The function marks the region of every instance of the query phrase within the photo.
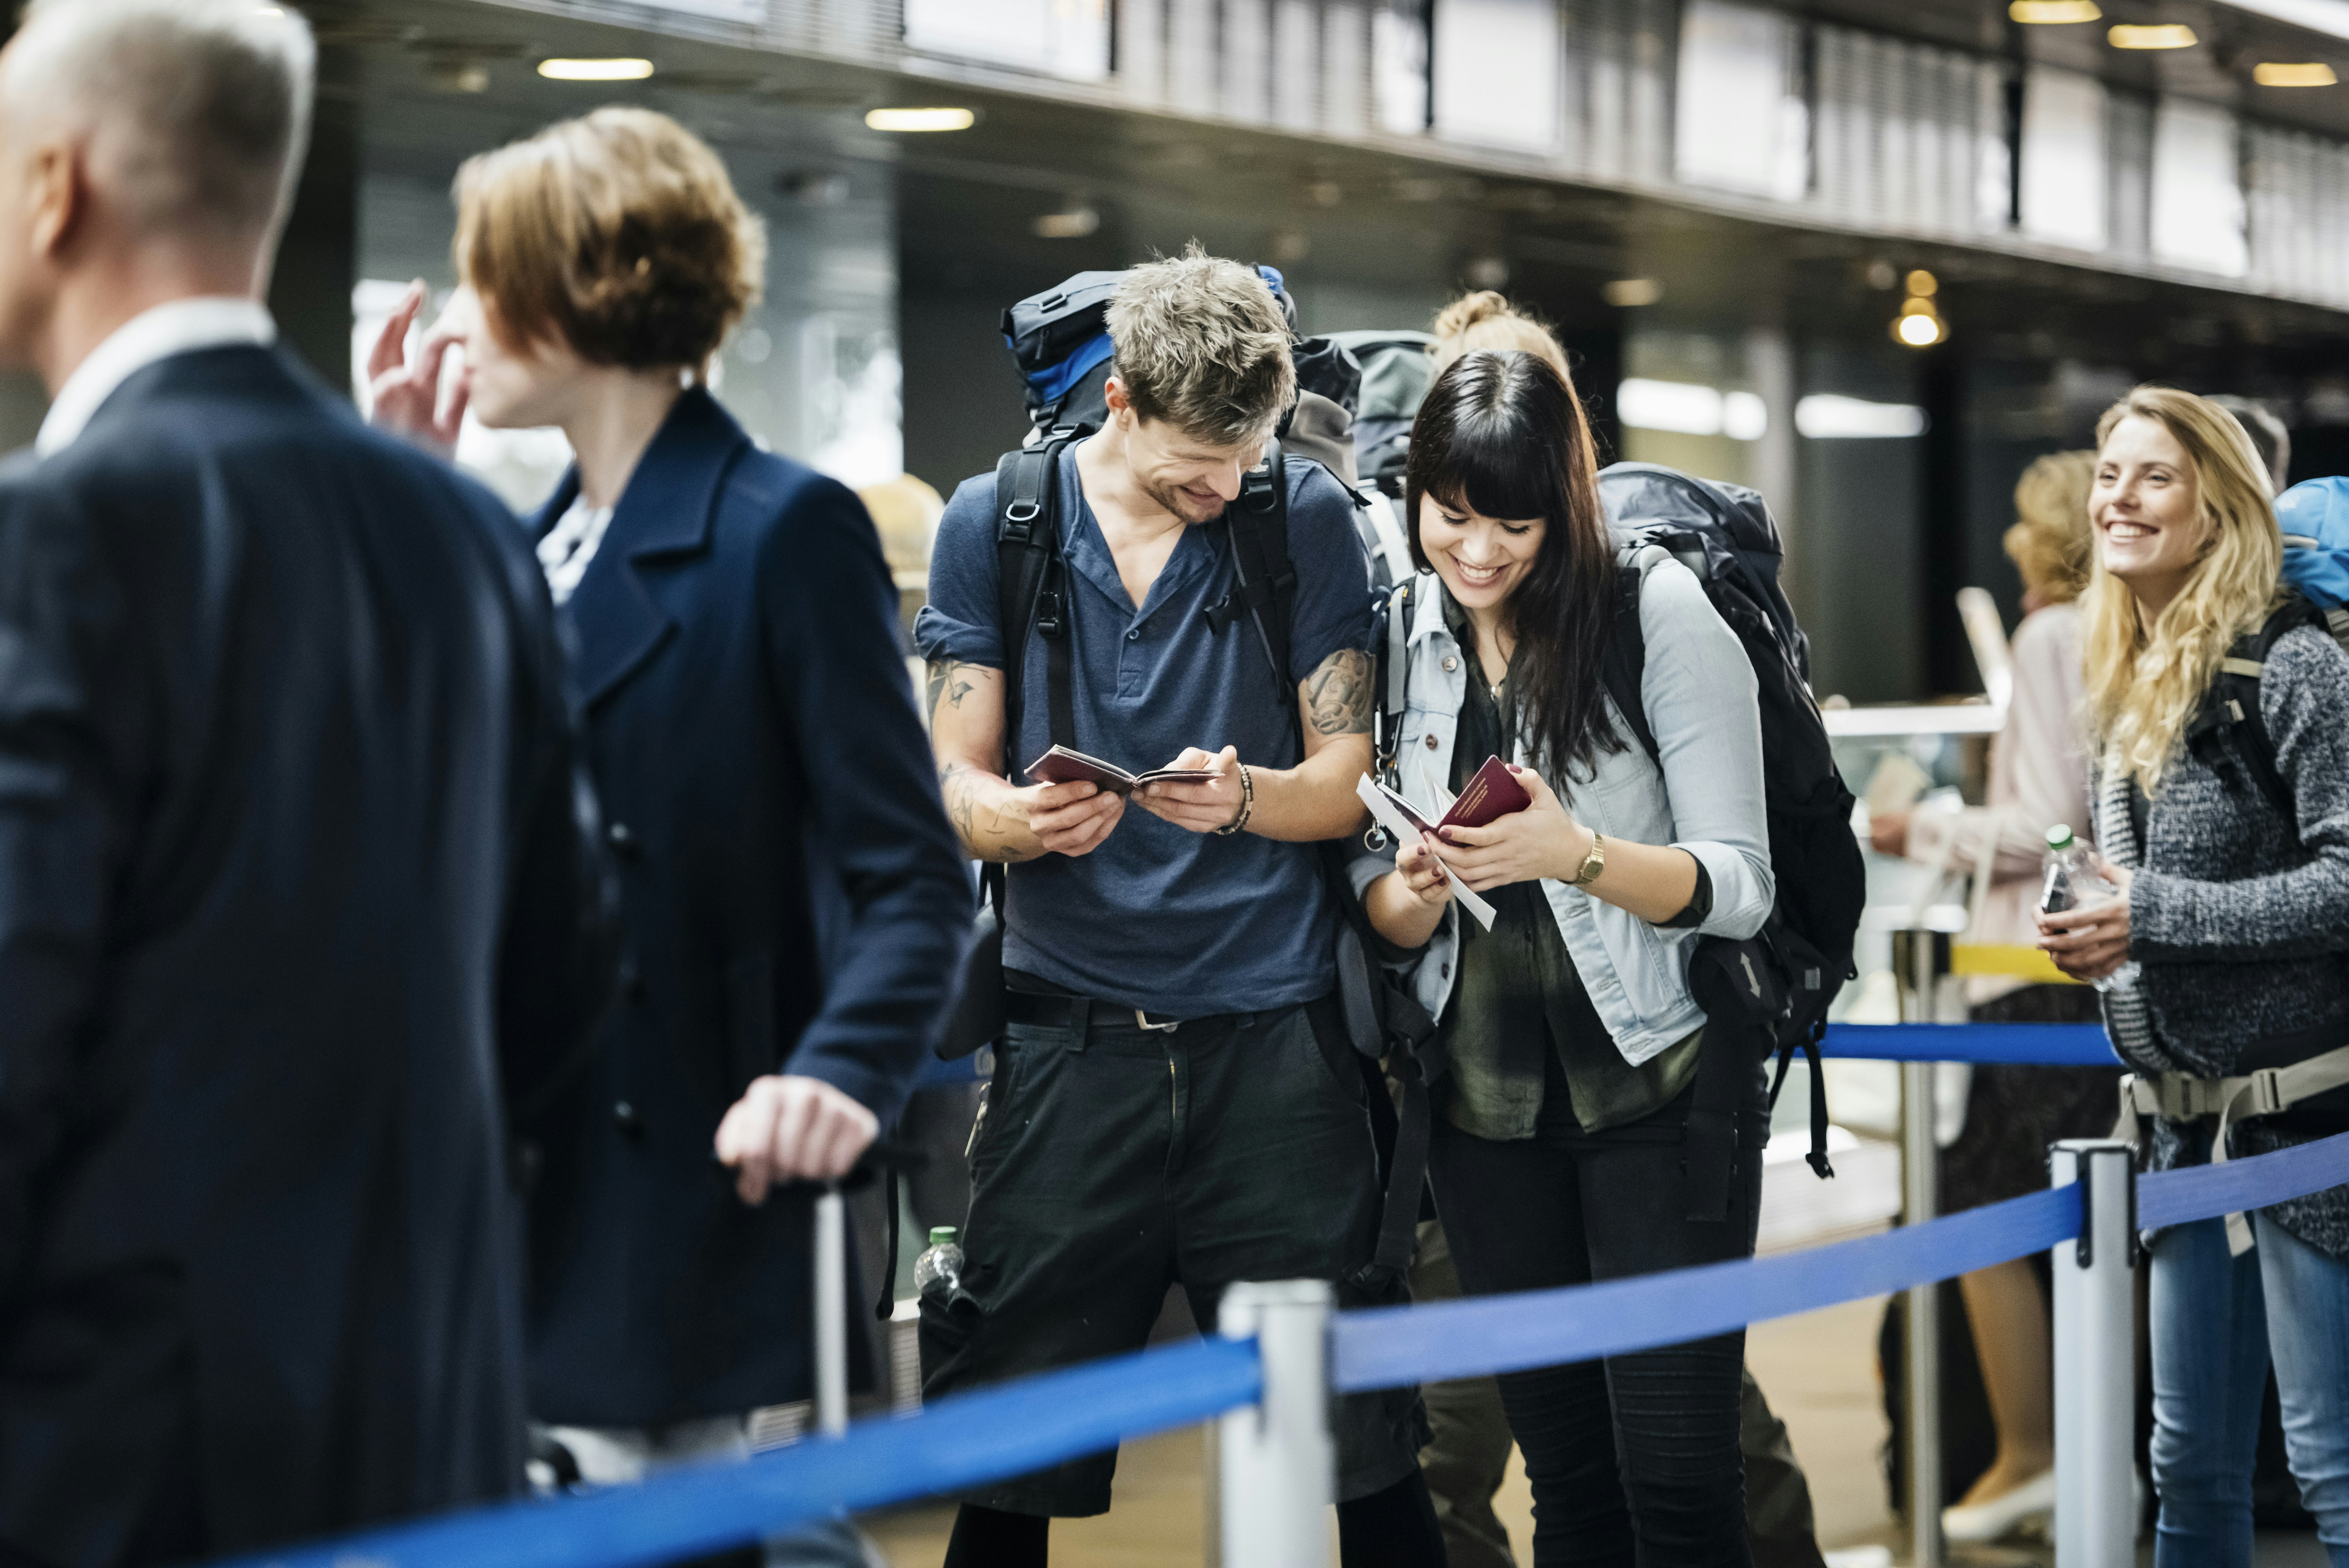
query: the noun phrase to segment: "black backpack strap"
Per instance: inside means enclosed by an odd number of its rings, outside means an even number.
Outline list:
[[[1645,712],[1642,688],[1644,663],[1644,630],[1640,620],[1640,603],[1643,575],[1640,567],[1619,566],[1613,628],[1601,659],[1601,681],[1643,750],[1661,764],[1661,749]]]
[[[2325,624],[2307,600],[2292,594],[2256,631],[2238,639],[2222,660],[2210,691],[2187,732],[2189,745],[2206,744],[2209,737],[2231,729],[2240,743],[2239,750],[2253,784],[2285,821],[2297,826],[2297,805],[2282,773],[2274,742],[2265,723],[2260,697],[2266,662],[2276,640],[2302,625]]]
[[[1059,427],[1036,445],[1006,454],[999,462],[996,483],[999,624],[1005,649],[1005,742],[1003,777],[1017,784],[1022,761],[1016,755],[1023,716],[1023,680],[1028,628],[1033,627],[1046,638],[1050,738],[1055,744],[1074,745],[1067,571],[1059,542],[1057,467],[1065,449],[1092,431],[1089,426]]]
[[[1277,444],[1269,448],[1265,464],[1244,477],[1240,496],[1224,513],[1235,563],[1235,587],[1221,602],[1202,611],[1213,630],[1219,635],[1244,614],[1254,623],[1274,674],[1275,701],[1294,716],[1296,706],[1295,684],[1289,678],[1290,633],[1297,577],[1289,555],[1288,534],[1288,497],[1285,457]]]

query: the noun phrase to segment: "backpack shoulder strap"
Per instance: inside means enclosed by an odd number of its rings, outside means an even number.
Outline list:
[[[1642,688],[1645,646],[1639,603],[1645,572],[1639,565],[1624,564],[1618,568],[1613,628],[1601,660],[1602,682],[1639,742],[1652,761],[1661,763],[1661,749],[1645,712]]]
[[[1277,443],[1270,446],[1265,464],[1245,477],[1239,497],[1225,512],[1235,563],[1236,587],[1221,602],[1202,611],[1218,635],[1244,614],[1254,623],[1273,673],[1276,701],[1293,717],[1297,703],[1289,678],[1292,621],[1297,577],[1289,555],[1288,521],[1288,490],[1284,456]]]
[[[1003,776],[1017,784],[1021,762],[1016,755],[1024,707],[1022,689],[1028,630],[1031,626],[1046,638],[1050,736],[1055,744],[1074,745],[1073,710],[1065,562],[1060,550],[1058,468],[1064,450],[1091,431],[1083,427],[1061,427],[1036,445],[1006,454],[999,462],[996,482],[999,618],[1005,651],[1005,732]]]
[[[2259,629],[2238,639],[2224,659],[2208,701],[2189,730],[2189,740],[2229,727],[2235,728],[2253,783],[2287,823],[2297,823],[2297,805],[2282,774],[2274,742],[2265,724],[2261,700],[2261,687],[2269,653],[2282,635],[2303,625],[2325,625],[2311,604],[2295,594],[2271,614]]]

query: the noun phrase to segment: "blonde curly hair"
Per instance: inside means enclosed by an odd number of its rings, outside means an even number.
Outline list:
[[[2226,410],[2198,396],[2166,387],[2141,386],[2107,410],[2096,428],[2100,453],[2121,421],[2133,417],[2157,421],[2177,440],[2190,460],[2199,514],[2208,532],[2201,555],[2184,590],[2148,624],[2129,585],[2107,574],[2098,552],[2085,594],[2085,684],[2089,720],[2108,766],[2127,770],[2149,796],[2155,794],[2228,649],[2239,637],[2261,625],[2278,602],[2282,548],[2264,468],[2242,428]]]

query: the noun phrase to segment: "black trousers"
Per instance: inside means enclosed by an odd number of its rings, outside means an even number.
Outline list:
[[[1642,1568],[1750,1568],[1739,1438],[1744,1331],[1678,1346],[1501,1376],[1499,1388],[1534,1491],[1536,1568],[1592,1563]],[[1438,1118],[1430,1158],[1435,1195],[1464,1289],[1471,1296],[1557,1287],[1748,1257],[1754,1251],[1764,1132],[1759,1115],[1743,1115],[1726,1220],[1691,1221],[1682,1169],[1686,1096],[1644,1122],[1595,1136],[1551,1125],[1528,1140],[1494,1141],[1465,1134]]]
[[[1402,1285],[1373,1291],[1349,1277],[1373,1252],[1383,1200],[1362,1080],[1342,1042],[1325,1052],[1307,1007],[1151,1032],[1102,1006],[1081,1039],[1067,1027],[1014,1023],[1007,1030],[971,1147],[973,1181],[963,1294],[950,1305],[926,1299],[920,1326],[926,1398],[1142,1348],[1172,1282],[1185,1287],[1195,1320],[1211,1333],[1223,1288],[1237,1280],[1330,1279],[1340,1309],[1395,1304],[1408,1298]],[[1346,1395],[1332,1400],[1337,1501],[1350,1503],[1414,1479],[1425,1429],[1415,1387]],[[1074,1518],[1108,1511],[1116,1455],[1112,1450],[976,1490],[962,1500],[1005,1513]]]

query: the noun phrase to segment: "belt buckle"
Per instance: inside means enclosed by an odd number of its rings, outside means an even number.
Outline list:
[[[1138,1028],[1145,1032],[1165,1033],[1170,1033],[1177,1031],[1182,1025],[1182,1020],[1154,1023],[1148,1019],[1144,1011],[1137,1008],[1133,1012]]]
[[[2278,1068],[2256,1069],[2251,1075],[2252,1088],[2253,1106],[2243,1113],[2248,1116],[2265,1116],[2287,1108],[2287,1102],[2281,1089]]]

